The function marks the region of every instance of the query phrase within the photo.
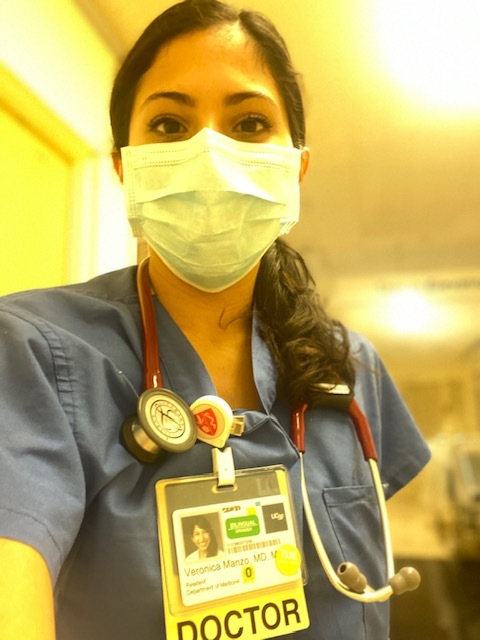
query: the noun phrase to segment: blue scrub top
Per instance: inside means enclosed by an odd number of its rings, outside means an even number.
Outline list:
[[[137,399],[142,390],[143,360],[139,307],[133,267],[99,277],[85,284],[15,294],[0,301],[0,488],[0,536],[19,540],[36,548],[47,561],[55,586],[58,640],[157,640],[164,637],[163,608],[158,546],[154,486],[159,479],[212,472],[211,446],[200,442],[184,454],[165,454],[160,463],[145,467],[122,447],[119,436],[125,418],[136,412]],[[283,463],[289,470],[309,578],[306,593],[311,626],[294,636],[300,640],[387,640],[389,603],[364,605],[339,595],[327,581],[303,521],[299,477],[299,456],[289,437],[290,412],[276,397],[276,371],[269,352],[259,335],[254,321],[252,348],[254,375],[263,411],[234,410],[246,417],[245,435],[230,439],[237,469]],[[307,412],[305,465],[309,494],[317,524],[334,567],[346,560],[357,563],[373,586],[384,585],[385,567],[381,528],[368,466],[364,461],[349,418],[336,410],[314,409]],[[379,456],[380,472],[390,496],[416,475],[429,458],[429,450],[377,355],[369,343],[352,332],[352,352],[357,361],[356,399],[368,417]],[[201,396],[216,392],[201,359],[161,305],[156,301],[157,324],[164,384],[190,404]]]

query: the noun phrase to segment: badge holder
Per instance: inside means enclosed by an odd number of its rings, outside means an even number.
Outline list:
[[[266,639],[296,632],[310,626],[303,587],[306,578],[290,494],[287,469],[281,465],[235,471],[231,448],[212,450],[214,472],[208,475],[161,480],[156,485],[159,537],[167,640],[220,640],[234,638]]]

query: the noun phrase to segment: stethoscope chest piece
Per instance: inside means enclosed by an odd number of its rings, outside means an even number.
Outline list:
[[[195,444],[197,437],[197,426],[193,415],[189,407],[178,395],[166,388],[151,388],[146,390],[140,395],[137,406],[137,416],[133,416],[124,423],[122,435],[129,450],[139,459],[144,462],[156,462],[162,450],[174,452],[183,452],[188,450]]]

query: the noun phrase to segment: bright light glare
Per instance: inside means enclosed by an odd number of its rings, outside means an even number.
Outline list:
[[[480,109],[480,0],[377,0],[375,20],[381,62],[405,89],[430,106],[457,111],[468,111]]]
[[[391,294],[387,301],[385,311],[385,320],[397,333],[410,335],[428,332],[433,332],[437,321],[436,312],[434,306],[421,294],[415,290],[405,289]]]

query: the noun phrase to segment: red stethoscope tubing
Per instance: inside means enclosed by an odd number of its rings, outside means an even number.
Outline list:
[[[148,272],[149,258],[147,257],[138,265],[137,274],[137,288],[141,312],[143,340],[144,366],[144,389],[157,388],[163,387],[163,380],[160,368],[159,347],[153,298],[151,294],[151,283]]]
[[[349,402],[347,409],[348,414],[352,421],[366,461],[371,460],[377,461],[378,457],[370,428],[366,418],[355,399],[353,397]],[[308,408],[308,404],[302,403],[292,412],[291,419],[291,438],[300,453],[305,453],[305,414]]]

